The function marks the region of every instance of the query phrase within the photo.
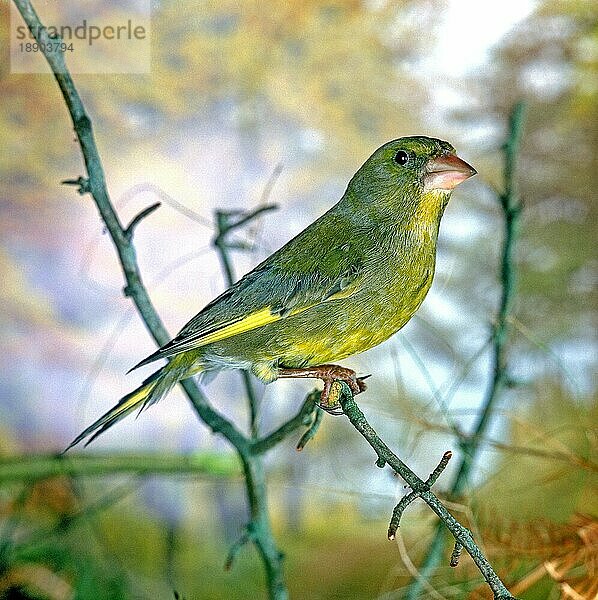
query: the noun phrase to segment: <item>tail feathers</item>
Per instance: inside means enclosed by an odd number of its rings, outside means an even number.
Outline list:
[[[150,377],[138,388],[132,392],[126,395],[112,408],[75,438],[63,452],[64,454],[71,448],[79,443],[84,439],[91,435],[84,445],[86,446],[90,443],[97,437],[137,408],[142,409],[160,399],[162,394],[155,396],[152,392],[159,386],[162,370],[159,370]]]

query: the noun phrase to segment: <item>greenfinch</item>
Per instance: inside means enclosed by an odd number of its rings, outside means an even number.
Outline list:
[[[207,305],[185,325],[170,342],[137,364],[135,368],[163,358],[169,361],[80,434],[68,448],[89,437],[89,442],[135,409],[148,407],[163,398],[177,382],[195,375],[227,369],[245,369],[267,384],[283,377],[308,377],[323,379],[324,387],[320,401],[323,408],[334,411],[327,398],[334,380],[345,381],[355,394],[365,390],[365,383],[350,369],[330,364],[378,345],[403,327],[420,307],[431,285],[434,275],[439,224],[452,191],[458,184],[476,174],[475,169],[457,156],[453,147],[447,142],[422,135],[393,140],[378,148],[353,177],[340,201],[295,237]]]

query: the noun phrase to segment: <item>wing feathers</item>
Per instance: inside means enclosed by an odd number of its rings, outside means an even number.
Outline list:
[[[186,351],[197,349],[201,347],[266,325],[297,314],[325,302],[349,297],[361,288],[360,268],[353,267],[347,270],[334,281],[328,281],[326,287],[321,284],[325,282],[314,280],[309,286],[305,280],[297,279],[292,286],[287,285],[292,291],[287,293],[280,302],[274,302],[249,314],[224,321],[218,319],[210,325],[208,320],[211,312],[222,304],[222,311],[230,299],[244,291],[235,286],[211,303],[200,313],[190,321],[172,341],[134,366],[132,370],[162,358],[167,358]],[[202,315],[207,322],[201,326]]]
[[[238,319],[222,326],[194,333],[187,333],[181,336],[175,337],[171,342],[143,360],[132,368],[131,371],[159,359],[172,356],[188,350],[193,350],[214,342],[257,328],[280,319],[281,315],[271,311],[270,307],[266,307],[243,318]]]
[[[169,351],[165,356],[200,347],[265,325],[280,319],[280,315],[272,312],[270,307],[266,307],[245,317],[222,326],[211,332],[200,331],[195,334],[187,334],[179,341],[173,340],[174,344],[163,349]]]

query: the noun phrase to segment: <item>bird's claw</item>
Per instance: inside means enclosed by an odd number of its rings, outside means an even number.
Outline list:
[[[322,378],[324,385],[318,405],[321,409],[332,415],[338,416],[344,414],[340,401],[342,390],[341,382],[347,383],[354,396],[366,390],[367,386],[363,380],[371,375],[357,378],[354,371],[333,365],[332,364]]]
[[[330,364],[325,364],[307,368],[293,368],[281,367],[278,371],[278,377],[283,378],[316,378],[324,381],[324,387],[320,395],[320,399],[318,405],[322,410],[334,415],[341,415],[343,412],[340,402],[342,391],[341,383],[348,385],[353,395],[356,395],[366,390],[366,385],[364,380],[370,376],[357,377],[355,371],[338,365]]]

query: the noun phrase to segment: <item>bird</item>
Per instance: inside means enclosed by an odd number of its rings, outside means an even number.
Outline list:
[[[132,370],[164,358],[167,362],[73,440],[67,450],[86,439],[86,445],[137,408],[142,410],[163,399],[178,381],[197,375],[205,375],[227,369],[245,369],[267,384],[281,378],[317,378],[324,382],[319,405],[333,414],[338,408],[329,398],[333,381],[346,381],[354,395],[366,390],[365,382],[351,369],[335,364],[343,359],[369,349],[387,340],[407,323],[422,304],[434,277],[439,224],[454,187],[476,174],[476,170],[457,155],[451,143],[425,136],[408,136],[389,141],[377,149],[354,174],[340,200],[319,218],[208,304],[188,322],[172,340],[134,366]]]

